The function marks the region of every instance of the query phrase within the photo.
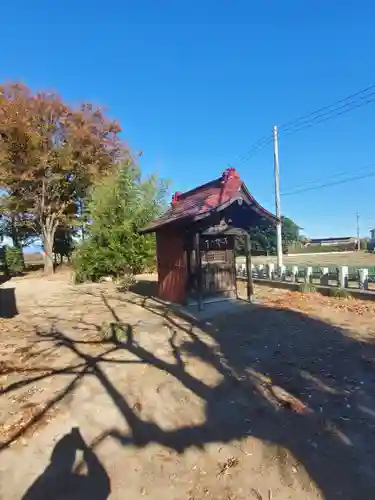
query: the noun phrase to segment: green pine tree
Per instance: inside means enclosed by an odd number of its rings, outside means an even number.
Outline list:
[[[76,253],[74,260],[77,281],[83,281],[87,280],[96,281],[104,276],[111,276],[118,277],[141,272],[155,263],[155,238],[151,235],[140,235],[139,230],[152,220],[159,215],[164,206],[164,198],[166,190],[166,184],[155,176],[143,179],[138,168],[126,164],[119,167],[115,174],[109,177],[103,182],[95,187],[87,204],[89,216],[88,229],[88,238],[81,244]]]

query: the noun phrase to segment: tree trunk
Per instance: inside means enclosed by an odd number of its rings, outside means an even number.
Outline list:
[[[45,274],[51,274],[54,272],[53,249],[54,238],[57,226],[57,224],[53,216],[48,216],[45,222],[42,226],[42,238],[44,250],[44,270]]]
[[[12,218],[11,227],[12,236],[13,246],[16,248],[21,248],[20,241],[19,243],[18,233],[16,227],[15,220],[16,219]]]
[[[15,216],[12,216],[11,221],[11,227],[12,239],[14,248],[16,248],[20,250],[20,254],[22,259],[22,265],[23,271],[25,268],[25,262],[24,258],[23,249],[20,241],[18,232],[17,227],[17,220]]]
[[[44,270],[45,274],[52,274],[54,271],[54,266],[52,249],[53,245],[50,243],[50,239],[46,237],[43,236],[44,258]]]

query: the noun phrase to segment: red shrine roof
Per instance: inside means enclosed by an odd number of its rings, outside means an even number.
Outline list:
[[[201,218],[209,212],[213,211],[222,210],[233,202],[241,198],[246,198],[250,202],[251,208],[259,214],[275,223],[277,218],[261,206],[252,196],[234,168],[228,168],[221,177],[184,193],[175,193],[172,199],[171,208],[160,217],[143,229],[142,233],[154,232],[160,228],[178,221],[181,222],[185,219],[195,221]]]

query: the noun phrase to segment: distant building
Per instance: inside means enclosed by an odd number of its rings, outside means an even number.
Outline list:
[[[370,231],[370,236],[371,238],[367,245],[367,250],[373,252],[375,252],[375,228],[371,230]]]
[[[316,238],[310,239],[305,242],[305,246],[320,246],[343,245],[356,245],[357,243],[357,238],[355,237],[347,236],[345,237],[340,237],[320,238]]]

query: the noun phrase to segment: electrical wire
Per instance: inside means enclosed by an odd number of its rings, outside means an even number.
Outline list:
[[[285,136],[293,135],[298,132],[312,127],[313,126],[319,124],[347,113],[353,110],[361,107],[365,105],[370,104],[375,101],[375,92],[370,95],[374,95],[374,97],[365,101],[358,103],[354,106],[352,106],[348,109],[344,109],[338,113],[332,114],[325,117],[321,116],[316,117],[316,121],[315,119],[305,125],[295,129],[285,132]],[[371,96],[366,96],[369,97]]]
[[[264,138],[263,142],[259,144],[256,148],[254,148],[248,152],[248,153],[240,158],[239,162],[242,163],[247,160],[251,158],[259,151],[264,147],[273,142],[273,136],[271,135],[269,136]]]
[[[323,111],[325,111],[324,115],[329,114],[336,109],[329,109],[338,106],[336,105],[343,104],[338,108],[340,109],[349,105],[356,102],[356,99],[353,100],[353,98],[365,99],[371,95],[373,95],[375,91],[375,84],[368,87],[348,96],[323,107],[319,108],[319,109],[301,116],[298,118],[287,122],[279,126],[279,131],[286,131],[290,129],[301,125],[301,121],[305,123],[310,121],[312,116],[317,115],[314,120],[320,116],[321,116]],[[370,91],[373,91],[368,95],[366,94]],[[349,100],[352,100],[351,102],[344,103]],[[310,120],[306,120],[307,117]],[[361,94],[365,94],[364,96]]]
[[[238,159],[232,164],[234,165],[232,166],[241,164],[245,161],[247,161],[251,158],[259,151],[264,147],[269,144],[272,143],[273,139],[272,133],[268,135],[264,136],[254,143],[248,151],[243,155],[238,157]]]
[[[310,191],[323,189],[329,187],[338,185],[370,177],[375,176],[375,170],[373,172],[359,176],[355,176],[345,179],[322,184],[321,185],[304,188],[294,190],[281,193],[282,197],[298,194],[304,193]],[[375,167],[375,165],[372,166]]]
[[[303,115],[296,119],[287,122],[278,127],[281,138],[293,135],[298,132],[312,127],[317,124],[322,123],[347,113],[353,110],[375,102],[375,84],[368,87],[330,104],[322,107],[315,111]],[[250,159],[262,149],[273,141],[273,134],[268,134],[256,141],[246,153],[238,158],[231,166],[238,165]]]
[[[373,169],[375,166],[373,163],[372,165],[368,165],[363,167],[357,168],[353,168],[345,171],[339,172],[331,176],[327,177],[325,177],[325,181],[333,180],[339,178],[337,177],[342,177],[352,173],[355,172],[362,172],[371,169]],[[306,186],[313,184],[321,183],[322,179],[315,179],[317,180],[312,180],[308,181],[295,185],[287,191],[293,191],[300,188],[304,188]]]

